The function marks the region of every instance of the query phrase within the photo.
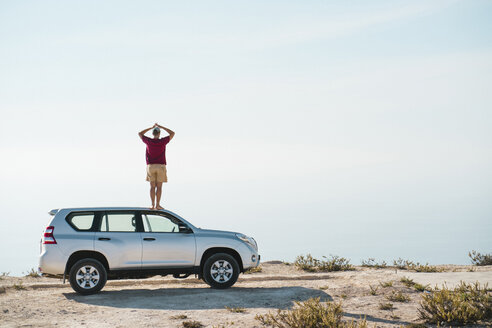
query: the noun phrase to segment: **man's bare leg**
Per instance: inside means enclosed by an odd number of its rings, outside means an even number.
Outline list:
[[[152,204],[151,210],[156,208],[155,206],[156,188],[156,182],[150,182],[150,196]]]
[[[161,197],[162,193],[162,182],[157,182],[156,185],[156,209],[163,209],[163,208],[160,204]]]

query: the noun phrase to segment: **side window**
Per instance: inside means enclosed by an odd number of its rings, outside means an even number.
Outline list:
[[[101,232],[135,232],[137,229],[137,217],[135,213],[107,213],[102,216],[101,224],[100,229]]]
[[[87,213],[78,213],[70,214],[67,219],[68,223],[75,229],[79,231],[90,231],[93,225],[94,217],[94,213],[90,213],[85,212]]]
[[[152,214],[143,214],[142,216],[144,228],[144,232],[176,232],[176,233],[180,231],[178,224],[173,222],[168,218],[164,216]]]

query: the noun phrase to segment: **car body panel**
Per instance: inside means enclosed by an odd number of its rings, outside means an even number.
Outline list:
[[[95,250],[103,254],[106,258],[108,262],[110,270],[117,269],[134,269],[141,268],[142,264],[141,260],[142,258],[142,238],[140,232],[95,232]]]
[[[198,228],[177,214],[168,210],[154,211],[176,218],[189,228],[188,232],[169,233],[155,232],[119,232],[77,231],[67,223],[66,216],[73,212],[104,212],[135,211],[139,213],[149,212],[149,208],[129,207],[94,207],[90,208],[74,208],[60,209],[52,212],[54,215],[48,226],[55,226],[53,234],[58,244],[41,244],[41,252],[39,260],[39,266],[44,275],[60,275],[64,273],[67,262],[71,255],[78,251],[98,251],[106,257],[110,271],[149,269],[175,269],[183,268],[183,272],[189,272],[189,268],[200,266],[204,254],[212,248],[230,249],[240,255],[243,271],[259,265],[258,249],[238,238],[237,233],[228,231],[212,230]],[[144,241],[143,238],[155,238],[155,241]],[[99,238],[110,238],[110,240],[99,240]]]
[[[186,233],[146,232],[141,233],[143,246],[142,255],[142,268],[165,267],[191,267],[195,265],[195,256],[196,250],[195,235],[192,233]],[[151,239],[155,240],[144,240],[144,238]]]

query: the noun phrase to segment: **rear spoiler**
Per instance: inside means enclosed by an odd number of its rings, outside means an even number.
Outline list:
[[[58,209],[52,209],[52,210],[48,212],[51,216],[53,216],[60,210]]]

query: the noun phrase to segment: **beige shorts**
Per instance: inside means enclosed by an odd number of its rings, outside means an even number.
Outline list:
[[[155,182],[167,182],[167,172],[166,165],[162,164],[148,164],[147,167],[147,174],[146,181]]]

